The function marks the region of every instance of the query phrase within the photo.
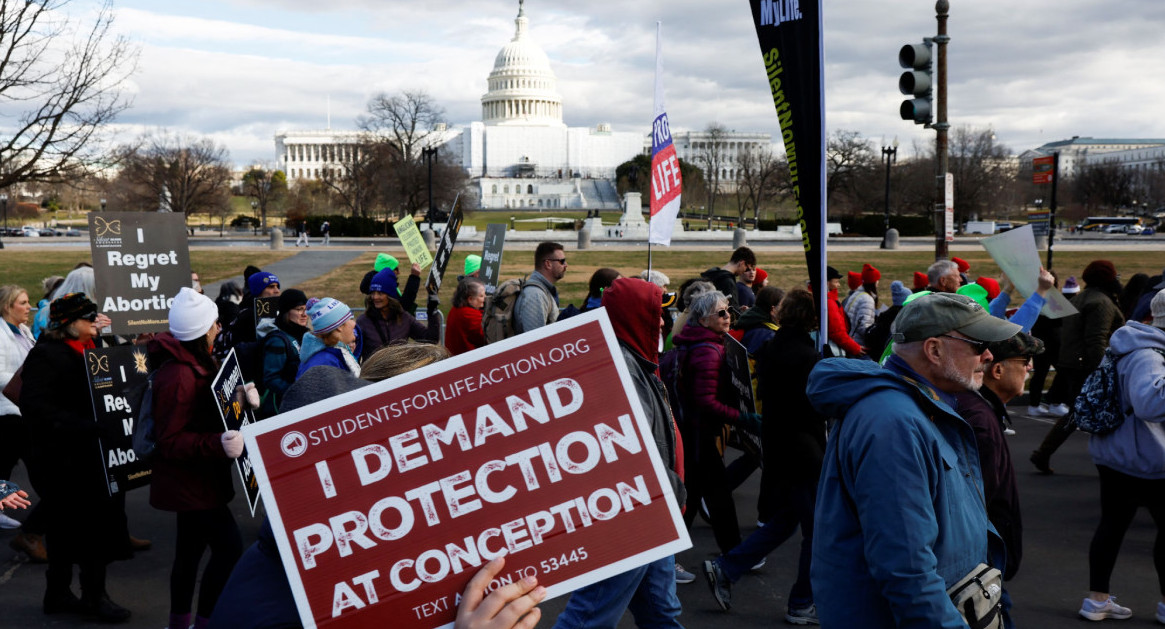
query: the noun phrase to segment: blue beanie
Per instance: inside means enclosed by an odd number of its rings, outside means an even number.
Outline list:
[[[345,322],[353,317],[350,308],[340,301],[326,297],[311,305],[307,313],[311,321],[313,334],[320,336],[326,335],[339,327]]]
[[[913,293],[910,290],[906,288],[903,282],[897,280],[891,283],[891,297],[893,306],[899,306],[904,305],[905,300]]]
[[[273,273],[265,271],[260,271],[251,275],[247,280],[247,286],[252,296],[258,297],[269,284],[280,284],[278,277]]]
[[[372,279],[369,285],[369,292],[381,292],[395,298],[399,295],[399,291],[396,274],[393,270],[387,268],[377,273]]]

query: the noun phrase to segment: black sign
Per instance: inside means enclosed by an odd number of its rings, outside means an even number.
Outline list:
[[[463,220],[463,215],[458,196],[443,232],[426,285],[429,292],[434,294],[439,291],[443,277],[456,241],[459,230]]]
[[[736,400],[735,406],[742,413],[756,413],[756,408],[753,395],[752,378],[747,349],[733,337],[726,335],[725,340],[727,369],[730,388],[728,394],[730,398]],[[758,462],[762,460],[761,435],[750,431],[737,429],[736,432],[743,449],[755,455]]]
[[[246,399],[243,375],[233,347],[223,361],[222,366],[212,383],[212,391],[224,425],[226,430],[237,430],[256,421]],[[259,490],[248,452],[244,449],[242,455],[235,460],[252,515],[254,515],[259,497]]]
[[[277,312],[279,297],[259,297],[254,299],[254,319],[257,330],[263,320],[269,320],[274,321],[277,316]],[[260,337],[257,333],[256,338]]]
[[[506,224],[488,224],[483,245],[482,258],[482,265],[480,271],[480,276],[485,285],[487,295],[492,295],[496,290],[499,280],[501,262],[507,228]]]
[[[182,213],[163,213],[91,212],[89,216],[90,239],[97,296],[93,296],[101,312],[110,316],[113,334],[126,335],[167,330],[170,304],[181,288],[191,286],[191,275],[185,219]]]
[[[129,391],[146,380],[148,376],[147,358],[143,346],[119,346],[85,351],[85,360],[95,418],[99,429],[100,452],[105,466],[107,486],[110,496],[150,484],[152,470],[146,462],[137,458],[132,446],[136,418],[127,397]]]
[[[818,297],[821,323],[821,343],[825,338],[827,288],[823,279],[826,261],[825,160],[826,135],[824,122],[821,0],[804,0],[794,3],[769,0],[749,0],[766,74],[777,116],[791,178],[796,218],[800,227],[810,282]]]

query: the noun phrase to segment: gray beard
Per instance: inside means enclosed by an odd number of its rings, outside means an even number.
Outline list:
[[[975,383],[973,371],[970,375],[960,372],[956,366],[949,362],[943,364],[943,373],[944,378],[957,383],[967,390],[977,393],[981,386],[982,381]]]

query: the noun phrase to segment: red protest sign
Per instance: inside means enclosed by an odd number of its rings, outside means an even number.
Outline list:
[[[1047,184],[1052,183],[1054,174],[1054,164],[1055,156],[1033,158],[1033,184]]]
[[[453,624],[461,591],[479,567],[496,556],[507,555],[505,572],[493,586],[534,574],[553,597],[691,546],[653,440],[604,309],[600,309],[247,427],[243,431],[300,615],[305,627],[439,627]]]

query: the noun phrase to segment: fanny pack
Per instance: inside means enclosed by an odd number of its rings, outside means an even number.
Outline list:
[[[1003,628],[1002,604],[1002,574],[999,570],[981,562],[969,573],[946,591],[956,609],[971,629]]]

